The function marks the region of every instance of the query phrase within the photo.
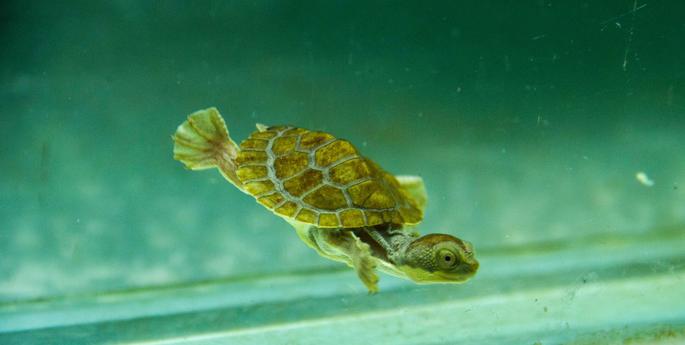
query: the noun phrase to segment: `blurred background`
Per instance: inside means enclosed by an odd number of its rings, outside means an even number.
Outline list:
[[[109,343],[120,342],[203,343],[224,339],[233,343],[259,343],[261,338],[301,344],[343,340],[396,344],[507,343],[586,343],[633,340],[651,342],[685,341],[685,154],[685,26],[681,1],[369,1],[115,1],[105,2],[4,1],[0,6],[0,285],[0,339],[7,343]],[[351,270],[318,256],[299,240],[290,227],[224,181],[217,171],[189,172],[172,159],[171,134],[190,112],[211,106],[220,108],[236,141],[248,136],[256,123],[287,124],[328,131],[348,140],[391,173],[421,175],[427,183],[429,202],[422,232],[446,232],[473,242],[481,261],[481,273],[464,286],[419,286],[382,275],[379,296],[367,296]]]

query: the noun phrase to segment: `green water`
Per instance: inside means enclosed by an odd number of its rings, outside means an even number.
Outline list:
[[[529,1],[357,2],[198,1],[194,2],[77,1],[59,5],[35,0],[0,3],[0,289],[0,344],[54,343],[59,344],[129,343],[164,344],[456,344],[556,344],[685,343],[685,64],[685,4],[678,1],[626,1],[596,2]],[[424,286],[382,275],[379,294],[370,297],[349,268],[318,256],[301,242],[290,227],[224,181],[217,171],[189,172],[172,159],[171,135],[188,113],[211,105],[220,108],[236,141],[244,139],[257,123],[288,124],[327,131],[355,143],[361,152],[395,174],[419,174],[425,179],[430,201],[420,231],[450,233],[473,242],[482,265],[477,277],[462,286]]]

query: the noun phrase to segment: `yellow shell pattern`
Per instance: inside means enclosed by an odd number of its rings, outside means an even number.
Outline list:
[[[354,228],[388,223],[399,224],[415,224],[421,221],[423,215],[415,203],[402,188],[394,176],[384,171],[375,163],[361,156],[353,145],[346,140],[338,139],[328,133],[284,126],[277,126],[252,133],[250,137],[240,144],[240,151],[236,159],[237,168],[236,173],[243,185],[244,191],[254,196],[259,203],[281,216],[325,228]]]

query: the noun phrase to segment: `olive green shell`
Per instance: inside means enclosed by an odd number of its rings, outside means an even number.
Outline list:
[[[237,167],[236,174],[241,182],[244,191],[254,196],[259,203],[281,216],[325,228],[354,228],[388,223],[399,224],[416,224],[422,220],[422,212],[394,176],[382,170],[377,164],[361,156],[353,145],[346,140],[338,139],[328,133],[284,126],[276,126],[256,131],[240,144],[240,151],[235,160]]]

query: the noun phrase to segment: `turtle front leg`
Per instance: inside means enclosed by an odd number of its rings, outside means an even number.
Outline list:
[[[376,264],[375,259],[372,255],[370,246],[362,241],[351,231],[311,228],[311,233],[320,254],[331,259],[344,262],[354,268],[359,278],[371,294],[375,293],[379,291],[377,284],[379,279],[375,272]]]
[[[375,271],[376,265],[371,253],[370,246],[362,241],[350,231],[349,236],[352,238],[349,252],[352,264],[356,271],[359,278],[371,294],[379,292],[377,284],[379,279]]]

